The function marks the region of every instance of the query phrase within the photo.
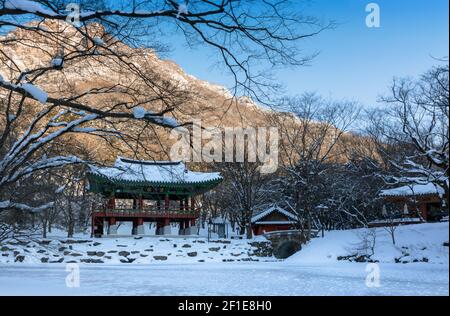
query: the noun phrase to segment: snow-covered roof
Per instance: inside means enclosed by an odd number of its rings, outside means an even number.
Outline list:
[[[197,172],[191,171],[187,169],[184,163],[180,161],[176,162],[166,161],[147,161],[135,160],[118,157],[113,167],[102,167],[90,166],[90,172],[95,175],[107,178],[113,181],[145,182],[148,183],[203,183],[207,182],[218,181],[222,179],[221,175],[217,172],[213,173]]]
[[[270,214],[274,212],[277,212],[286,216],[291,219],[295,221],[296,219],[295,215],[278,206],[273,206],[256,214],[251,218],[251,222],[254,223],[258,222],[259,221]]]
[[[444,195],[445,193],[444,189],[438,185],[431,183],[423,185],[420,184],[408,185],[395,188],[381,191],[379,196],[409,196],[432,195]]]

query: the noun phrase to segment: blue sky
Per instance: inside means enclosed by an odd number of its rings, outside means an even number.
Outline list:
[[[277,80],[286,86],[288,94],[300,94],[306,91],[315,91],[330,98],[356,100],[367,106],[375,105],[378,95],[386,92],[394,76],[417,76],[438,62],[432,58],[448,57],[449,45],[448,39],[449,19],[449,0],[382,0],[374,1],[352,0],[310,0],[307,5],[294,6],[292,10],[303,10],[306,14],[327,20],[334,20],[340,24],[336,29],[327,31],[314,38],[305,41],[300,45],[308,52],[320,51],[320,55],[306,67],[278,71]],[[213,51],[201,47],[191,50],[174,40],[172,46],[173,50],[168,57],[178,63],[189,73],[201,79],[230,86],[232,79],[216,68],[211,67],[216,59]],[[364,8],[371,2],[376,2],[381,8],[381,27],[377,29],[366,27],[365,20],[367,13]]]

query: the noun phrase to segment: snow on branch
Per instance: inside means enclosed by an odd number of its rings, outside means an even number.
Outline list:
[[[30,206],[26,204],[20,203],[12,202],[9,200],[5,200],[7,201],[0,201],[0,211],[10,209],[20,210],[34,213],[38,213],[50,208],[54,206],[54,202],[50,202],[36,207]]]
[[[18,10],[31,13],[39,13],[43,15],[52,16],[56,16],[57,14],[53,11],[49,9],[46,8],[39,3],[35,1],[25,0],[5,0],[4,4],[4,8],[7,9],[14,10]]]

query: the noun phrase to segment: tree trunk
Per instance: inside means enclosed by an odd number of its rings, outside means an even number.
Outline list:
[[[246,234],[246,238],[248,239],[252,239],[253,235],[251,224],[252,223],[248,223],[247,225]]]
[[[42,236],[43,238],[47,238],[47,221],[44,219],[42,222],[43,226],[42,231]]]

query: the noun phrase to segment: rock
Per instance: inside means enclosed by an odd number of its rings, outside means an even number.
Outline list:
[[[189,244],[186,244],[182,245],[182,248],[189,248],[193,247]]]
[[[38,242],[40,245],[49,245],[51,242],[51,240],[42,240]]]
[[[105,252],[101,251],[97,251],[95,255],[98,257],[103,257],[105,254]]]
[[[140,253],[140,251],[131,251],[131,254],[136,254]]]
[[[201,259],[199,260],[197,261],[199,262],[205,262],[205,260]]]
[[[80,259],[80,262],[87,263],[105,263],[102,260],[98,259],[84,258],[86,259]]]
[[[234,259],[222,259],[223,262],[234,262]]]
[[[70,244],[85,243],[92,242],[92,240],[77,240],[70,239],[66,240],[65,242],[63,241],[60,242]]]
[[[218,247],[213,247],[209,248],[209,251],[212,251],[216,252],[220,250],[222,248]]]
[[[70,251],[64,251],[63,254],[65,256],[69,255],[70,253]]]
[[[76,253],[70,253],[70,256],[77,257],[83,256],[81,255],[83,254]]]
[[[49,258],[47,257],[42,257],[41,260],[42,263],[47,263],[49,260]]]
[[[41,249],[36,252],[38,253],[45,253],[46,251],[42,249]]]
[[[177,248],[177,244],[173,244],[173,247],[176,248]]]
[[[120,259],[120,262],[125,263],[130,263],[128,259]]]
[[[25,241],[9,241],[8,244],[18,246],[25,246],[29,244],[29,242]]]
[[[143,238],[142,236],[138,236],[134,237],[135,240],[139,240]]]
[[[189,252],[186,254],[190,257],[196,257],[197,256],[197,252]]]
[[[18,251],[14,251],[13,254],[15,256],[19,255],[21,253]]]
[[[87,255],[90,256],[95,256],[96,255],[96,251],[87,251]]]
[[[105,256],[102,258],[108,259],[112,259],[112,257],[110,256]]]
[[[130,255],[130,252],[126,251],[121,251],[117,254],[120,256],[126,257]]]
[[[148,255],[144,254],[140,254],[140,257],[148,257]]]
[[[102,244],[98,242],[94,242],[93,245],[94,246],[98,246]]]
[[[70,261],[65,262],[67,263],[78,263],[78,262],[74,260],[70,260]]]
[[[117,253],[117,251],[115,250],[111,250],[106,253]]]
[[[62,256],[61,258],[57,260],[49,261],[49,263],[61,263],[65,260],[64,259]]]
[[[66,247],[61,247],[57,249],[59,250],[57,251],[62,252],[68,248]]]
[[[0,248],[0,251],[4,252],[9,251],[15,250],[11,248],[6,247],[8,246],[4,246]]]
[[[25,258],[25,256],[21,255],[20,256],[16,256],[15,261],[16,262],[23,262]]]
[[[231,255],[236,257],[241,255],[243,253],[231,253]]]
[[[3,253],[2,255],[3,257],[7,257],[10,255],[7,253]]]
[[[423,259],[422,257],[422,262],[424,262],[428,263],[429,261],[429,259],[425,257]]]
[[[148,252],[152,252],[154,250],[152,249],[144,249],[144,251]]]
[[[167,260],[167,256],[153,256],[154,259],[157,260],[163,261]]]
[[[117,247],[129,247],[126,245],[117,245]]]

